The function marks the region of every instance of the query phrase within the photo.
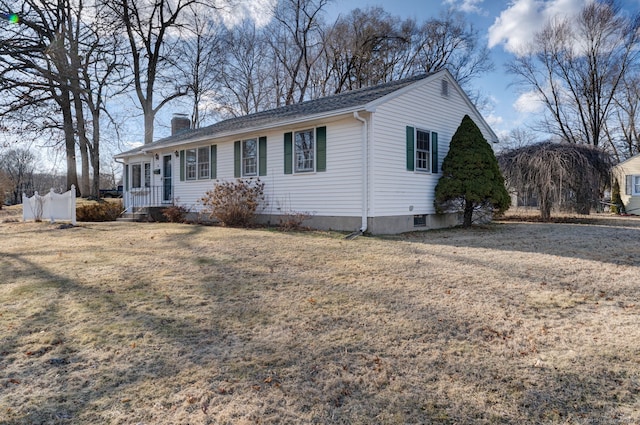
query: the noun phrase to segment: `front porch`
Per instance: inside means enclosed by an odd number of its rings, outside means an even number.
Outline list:
[[[172,186],[162,185],[164,186],[152,186],[141,188],[131,188],[124,191],[123,196],[124,211],[120,221],[148,221],[150,220],[157,221],[157,215],[161,213],[162,208],[171,206],[175,204],[175,199],[172,195],[174,191]]]

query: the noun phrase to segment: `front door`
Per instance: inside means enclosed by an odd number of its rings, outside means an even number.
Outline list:
[[[171,163],[172,159],[172,155],[164,155],[163,158],[163,203],[170,203],[173,201],[172,188],[172,165]]]

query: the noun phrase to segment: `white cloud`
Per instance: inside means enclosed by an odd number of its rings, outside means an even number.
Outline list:
[[[244,20],[249,19],[254,21],[257,27],[262,27],[267,25],[272,19],[274,7],[276,6],[278,0],[240,0],[233,3],[233,6],[222,8],[222,18],[225,26],[232,27],[239,24]]]
[[[494,113],[490,113],[489,115],[484,117],[489,126],[493,127],[497,127],[503,124],[504,120],[502,116],[496,115]]]
[[[481,6],[484,0],[445,0],[444,3],[457,10],[467,13],[471,13],[484,14],[486,13]]]
[[[531,114],[538,113],[543,111],[543,104],[538,93],[534,91],[531,91],[521,94],[518,99],[514,103],[513,107],[520,113],[527,113]]]
[[[521,54],[526,51],[527,47],[535,33],[541,30],[543,26],[553,18],[570,18],[578,14],[585,4],[594,0],[513,0],[507,9],[503,10],[489,29],[489,47],[492,48],[499,44],[503,44],[506,51],[516,54]]]

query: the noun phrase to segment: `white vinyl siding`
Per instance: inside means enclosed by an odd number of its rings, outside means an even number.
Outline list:
[[[437,157],[438,168],[434,169],[433,159],[429,165],[433,171],[440,170],[440,166],[449,149],[450,140],[460,124],[465,114],[469,115],[481,129],[485,138],[491,143],[492,132],[481,124],[481,120],[457,90],[454,82],[448,83],[448,97],[441,97],[442,78],[428,80],[413,89],[377,106],[372,121],[373,133],[370,151],[371,159],[369,171],[370,189],[369,193],[370,205],[369,216],[375,217],[388,216],[403,216],[429,214],[435,214],[434,199],[435,186],[442,173],[415,172],[407,167],[407,129],[411,127],[430,131],[431,137],[436,133],[438,142]],[[424,103],[424,99],[433,99],[434,103],[426,107],[417,108],[416,105]]]
[[[620,191],[621,199],[625,207],[627,213],[636,215],[640,215],[640,155],[635,156],[613,167],[613,176],[618,182],[620,186]]]
[[[314,216],[360,217],[362,210],[362,137],[363,125],[350,114],[347,118],[334,120],[330,122],[320,121],[297,127],[283,127],[259,133],[260,138],[266,137],[266,170],[259,170],[260,179],[265,182],[265,191],[267,206],[261,213],[276,215],[295,212],[307,212]],[[294,133],[312,128],[316,131],[314,140],[316,150],[314,166],[317,172],[303,172],[295,174],[284,174],[284,134],[288,132]],[[236,141],[257,138],[255,133],[213,140],[208,143],[217,145],[217,179],[221,181],[234,181],[234,145]],[[213,188],[216,180],[194,181],[185,182],[174,177],[175,196],[179,198],[180,204],[189,205],[195,213],[203,208],[198,201],[206,191]],[[319,149],[317,130],[326,126],[326,171],[320,173],[317,148]],[[179,168],[174,168],[174,176],[179,176]]]

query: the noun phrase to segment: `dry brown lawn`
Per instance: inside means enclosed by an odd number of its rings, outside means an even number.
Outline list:
[[[60,228],[60,224],[9,222],[0,214],[0,325],[0,424],[494,424],[527,423],[556,424],[640,424],[640,219],[603,217],[586,224],[500,222],[478,228],[432,231],[385,238],[361,237],[347,242],[341,234],[317,232],[290,233],[170,224],[82,223],[72,228]]]

